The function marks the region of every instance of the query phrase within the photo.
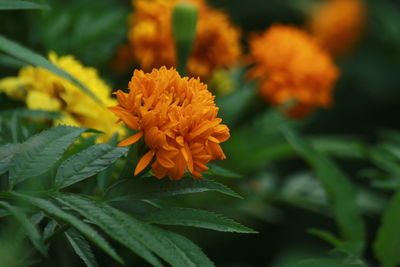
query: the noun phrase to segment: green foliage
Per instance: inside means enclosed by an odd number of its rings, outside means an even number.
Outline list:
[[[363,249],[365,240],[365,228],[363,219],[355,198],[355,194],[349,181],[345,174],[327,157],[317,151],[294,133],[294,132],[287,128],[285,128],[284,133],[288,140],[296,150],[314,169],[325,191],[333,209],[339,229],[344,240],[349,242],[348,249],[356,255],[360,255]]]
[[[163,208],[151,213],[145,217],[145,221],[152,223],[170,225],[175,225],[188,226],[208,229],[218,231],[226,232],[249,233],[257,233],[257,232],[236,222],[232,220],[215,213],[207,211],[187,208]]]
[[[151,252],[155,253],[173,266],[196,266],[187,255],[185,251],[177,246],[157,228],[144,223],[137,219],[113,208],[107,204],[91,200],[76,196],[68,195],[57,195],[56,199],[74,210],[100,227],[104,231],[115,239],[128,247],[154,265],[159,266],[160,264]]]
[[[49,216],[53,218],[64,222],[68,224],[73,227],[94,243],[105,252],[117,261],[123,264],[123,260],[119,257],[115,251],[101,235],[96,231],[88,224],[79,219],[75,216],[62,210],[62,209],[54,204],[48,200],[43,199],[22,194],[13,192],[12,195],[13,196],[30,204],[37,207]]]
[[[398,190],[390,202],[384,214],[382,219],[382,223],[379,229],[376,240],[374,244],[374,248],[375,254],[383,266],[387,267],[398,266],[400,263],[399,246],[400,248],[400,234],[399,230],[400,220],[400,215],[399,211],[400,207],[400,190]]]
[[[69,230],[65,232],[65,236],[66,236],[71,245],[74,250],[88,267],[94,267],[98,266],[94,255],[92,251],[90,246],[81,234],[73,229],[69,229]]]
[[[107,144],[97,144],[86,149],[76,154],[68,159],[62,163],[58,169],[55,180],[55,183],[58,188],[63,188],[69,186],[73,184],[81,181],[94,175],[105,169],[123,155],[127,153],[127,148],[113,147]]]
[[[10,162],[10,173],[9,182],[11,188],[17,184],[24,181],[29,178],[38,176],[48,171],[51,166],[59,160],[64,152],[75,140],[78,136],[86,130],[85,128],[72,127],[68,126],[59,126],[32,137],[20,146],[17,153],[13,156]]]
[[[49,9],[49,6],[32,2],[15,0],[0,0],[0,10],[11,10],[30,9]]]
[[[10,212],[16,219],[20,224],[26,232],[35,248],[39,251],[45,256],[47,256],[47,252],[42,238],[40,234],[34,224],[27,218],[25,214],[20,208],[12,206],[6,202],[0,201],[0,206],[4,208]]]
[[[158,181],[153,178],[132,179],[124,180],[112,187],[110,189],[107,193],[107,198],[114,201],[124,199],[156,198],[186,194],[197,193],[209,191],[213,191],[237,198],[242,198],[241,196],[226,186],[220,183],[207,179],[202,179],[196,180],[190,177],[188,177],[175,181],[170,181],[165,179]]]

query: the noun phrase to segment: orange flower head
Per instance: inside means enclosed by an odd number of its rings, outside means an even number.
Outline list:
[[[205,85],[198,79],[181,78],[175,69],[163,67],[159,69],[153,69],[151,73],[135,70],[129,85],[129,93],[120,90],[116,92],[119,105],[108,108],[129,127],[139,132],[123,141],[118,145],[123,146],[133,144],[143,137],[146,144],[150,149],[141,159],[136,166],[135,175],[140,172],[156,157],[151,169],[158,179],[168,176],[171,180],[177,180],[183,177],[187,169],[196,178],[200,178],[202,172],[209,168],[205,165],[212,160],[224,159],[225,155],[219,145],[230,137],[228,126],[221,124],[221,119],[217,118],[218,110],[214,102],[214,98]]]
[[[176,52],[171,23],[173,10],[179,0],[134,0],[133,4],[135,12],[130,17],[130,27],[128,35],[129,43],[134,58],[141,66],[146,71],[163,66],[172,67],[176,67]],[[209,76],[214,69],[230,66],[236,63],[241,52],[239,40],[240,36],[239,30],[232,26],[226,14],[210,7],[202,0],[185,0],[195,5],[198,9],[198,17],[196,35],[191,54],[188,63],[188,72],[191,76],[203,78]]]
[[[316,6],[310,17],[309,28],[312,34],[316,37],[323,47],[334,55],[342,55],[349,51],[360,38],[364,28],[366,17],[366,9],[362,0],[328,0],[321,5]]]
[[[315,40],[305,32],[292,26],[274,25],[260,36],[254,36],[250,41],[250,57],[251,61],[254,65],[249,72],[249,76],[260,80],[260,95],[275,105],[280,105],[293,99],[296,103],[288,112],[290,116],[297,117],[305,116],[318,107],[328,107],[331,105],[332,91],[333,86],[339,74],[337,67],[333,64],[330,55],[320,48]]]

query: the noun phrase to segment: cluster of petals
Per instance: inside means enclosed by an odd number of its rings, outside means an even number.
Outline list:
[[[62,114],[61,118],[54,121],[55,124],[61,124],[91,128],[104,132],[104,135],[99,135],[98,141],[107,141],[117,132],[122,135],[125,133],[124,127],[115,127],[115,123],[116,117],[107,110],[107,106],[116,104],[116,100],[111,97],[111,89],[99,76],[96,69],[84,66],[72,56],[58,56],[53,52],[49,52],[49,60],[56,66],[70,74],[97,96],[101,103],[96,101],[75,84],[70,81],[55,74],[43,68],[32,66],[23,67],[19,72],[18,77],[10,77],[0,80],[0,91],[5,93],[12,98],[19,100],[24,101],[29,109],[37,109],[58,112]]]
[[[308,24],[310,31],[317,39],[324,48],[334,55],[338,55],[339,56],[348,52],[361,37],[366,21],[366,8],[363,0],[327,0],[321,4],[317,5],[312,13]]]
[[[121,142],[120,147],[136,143],[142,137],[149,150],[139,161],[135,170],[135,176],[148,166],[154,157],[155,159],[151,166],[154,175],[158,178],[169,177],[172,181],[182,178],[187,170],[196,178],[201,177],[203,172],[209,168],[205,165],[212,160],[224,159],[225,155],[219,145],[230,137],[228,126],[221,124],[221,119],[217,118],[218,110],[214,102],[214,96],[207,90],[207,86],[198,79],[181,78],[175,69],[163,67],[159,69],[153,69],[151,73],[145,73],[140,70],[135,70],[129,85],[129,92],[124,92],[120,90],[115,93],[117,97],[119,105],[108,108],[130,128],[138,132]]]
[[[145,71],[149,71],[153,68],[158,68],[162,66],[172,67],[176,67],[176,52],[171,23],[173,10],[179,0],[133,0],[134,11],[129,20],[129,31],[128,36],[129,42],[129,46],[132,52],[134,60],[140,64],[141,68]],[[231,24],[227,15],[223,12],[210,7],[204,0],[186,0],[198,7],[198,18],[195,41],[194,42],[191,55],[188,62],[188,72],[190,76],[203,78],[209,76],[214,69],[231,66],[236,63],[241,52],[240,43],[240,31]],[[124,65],[123,61],[127,59],[127,57],[122,58],[124,53],[120,52],[121,57],[116,61]],[[126,51],[127,46],[120,48]]]
[[[273,25],[261,35],[255,36],[250,40],[250,57],[251,61],[254,65],[249,71],[249,77],[259,79],[260,85],[260,94],[268,101],[275,105],[280,105],[290,101],[295,103],[288,112],[290,116],[297,117],[305,116],[318,107],[330,107],[332,100],[332,90],[335,82],[339,75],[338,69],[332,61],[331,56],[320,47],[314,38],[305,32],[295,27],[283,25]]]

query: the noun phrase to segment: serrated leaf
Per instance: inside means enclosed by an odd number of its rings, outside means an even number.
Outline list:
[[[132,225],[127,225],[130,220],[129,216],[125,216],[120,214],[116,215],[113,209],[99,202],[92,201],[84,198],[65,194],[56,196],[57,200],[76,211],[84,217],[91,221],[99,227],[111,237],[125,246],[155,266],[163,266],[160,262],[153,254],[143,243],[137,236],[142,234],[139,229],[134,229],[138,224],[140,229],[140,223],[135,221],[134,220]]]
[[[357,255],[361,255],[365,240],[365,227],[359,207],[357,206],[356,197],[348,178],[346,176],[329,158],[322,154],[317,152],[314,148],[301,138],[292,130],[285,127],[283,132],[288,141],[301,156],[312,166],[324,189],[334,213],[337,224],[343,238],[354,245],[348,246],[356,248],[352,252]]]
[[[57,75],[70,81],[78,86],[85,93],[91,97],[99,103],[102,103],[97,96],[92,92],[83,84],[67,72],[56,66],[49,61],[45,58],[38,54],[28,49],[13,41],[8,39],[1,35],[0,36],[0,50],[7,54],[16,58],[31,65],[40,67],[44,68]]]
[[[400,190],[398,190],[391,200],[387,207],[385,211],[382,219],[382,223],[378,231],[376,239],[373,246],[375,255],[377,259],[381,262],[383,267],[394,267],[400,265],[400,255],[399,251],[400,245],[400,233],[399,229],[400,221]]]
[[[73,215],[64,211],[60,208],[51,202],[47,200],[18,193],[12,191],[11,195],[12,195],[19,199],[29,203],[34,206],[35,206],[41,210],[49,216],[53,218],[64,222],[68,224],[73,227],[84,235],[84,236],[95,244],[114,259],[123,265],[123,261],[120,257],[104,238],[89,225],[85,223]]]
[[[138,199],[155,198],[178,195],[196,193],[209,191],[213,191],[238,198],[242,198],[241,196],[229,188],[222,184],[205,178],[199,179],[194,179],[190,177],[186,177],[180,180],[169,180],[167,179],[159,180],[154,177],[138,179],[128,179],[112,187],[107,193],[106,197],[113,201],[133,198]]]
[[[32,9],[49,9],[49,6],[32,2],[16,0],[0,0],[0,10],[13,10]]]
[[[16,219],[21,225],[25,231],[32,243],[39,252],[45,256],[47,256],[47,253],[46,248],[44,244],[43,239],[36,227],[26,216],[24,212],[19,208],[18,207],[9,205],[7,202],[0,201],[0,206],[8,210]]]
[[[0,146],[0,175],[4,174],[5,173],[9,170],[9,168],[11,161],[12,158],[19,149],[20,145],[21,144],[7,144]]]
[[[124,213],[104,203],[93,201],[79,196],[65,195],[58,195],[56,199],[79,213],[97,225],[112,237],[129,248],[147,260],[152,264],[157,266],[161,265],[153,255],[148,253],[151,251],[159,256],[173,266],[195,266],[195,263],[179,248],[156,227],[150,225]],[[143,253],[145,253],[146,257],[143,257]]]
[[[96,144],[76,154],[63,162],[60,166],[57,171],[55,182],[57,187],[61,189],[83,180],[92,176],[105,169],[123,155],[127,153],[128,149],[125,147],[114,147],[107,144]]]
[[[29,178],[38,176],[48,171],[51,166],[59,160],[66,149],[74,142],[77,137],[83,133],[86,129],[82,128],[67,126],[59,126],[50,129],[28,139],[25,143],[21,145],[21,149],[14,156],[11,161],[10,170],[10,177],[9,175],[11,189],[15,185]]]
[[[176,246],[182,251],[184,251],[187,256],[196,267],[210,267],[215,266],[214,264],[207,256],[202,250],[202,249],[192,242],[192,241],[185,237],[181,235],[174,233],[173,232],[161,229],[157,229],[164,235],[169,239],[170,239],[172,243]]]
[[[145,216],[144,220],[150,223],[169,225],[175,225],[195,227],[208,229],[212,230],[225,232],[248,233],[257,233],[257,232],[230,219],[218,214],[209,211],[187,208],[162,208],[151,213]]]
[[[94,267],[98,266],[94,255],[92,251],[90,246],[84,237],[78,232],[72,229],[69,229],[69,230],[65,232],[65,236],[66,236],[71,245],[74,250],[86,265],[86,266],[90,267]]]

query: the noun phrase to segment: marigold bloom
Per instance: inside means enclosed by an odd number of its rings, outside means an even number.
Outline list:
[[[93,68],[85,67],[71,56],[58,57],[54,52],[49,53],[49,60],[58,67],[69,73],[93,92],[100,99],[101,105],[85,93],[73,83],[44,69],[39,67],[29,66],[22,68],[19,72],[18,77],[11,77],[0,80],[0,91],[15,99],[25,101],[28,108],[59,112],[63,114],[62,118],[55,121],[55,124],[62,124],[92,128],[102,131],[106,134],[99,136],[100,141],[107,141],[115,132],[124,133],[124,128],[116,125],[115,122],[117,118],[107,110],[107,106],[117,104],[116,100],[111,98],[111,88],[98,76],[97,71]]]
[[[295,100],[296,104],[288,113],[295,117],[300,117],[308,114],[317,107],[329,107],[331,103],[333,85],[338,77],[339,71],[333,63],[329,54],[322,50],[314,39],[306,33],[301,30],[291,26],[278,25],[274,25],[261,35],[253,37],[250,42],[250,55],[251,61],[255,64],[249,72],[249,76],[253,78],[259,78],[260,82],[260,94],[267,100],[276,105],[282,104],[290,100]]]
[[[153,68],[158,68],[162,66],[172,67],[176,67],[176,52],[171,23],[173,9],[179,0],[135,0],[133,3],[135,12],[130,16],[130,29],[128,35],[129,41],[134,58],[141,66],[143,70],[149,71]],[[202,0],[186,0],[196,5],[199,11],[196,36],[188,63],[188,72],[191,76],[200,77],[206,77],[216,68],[226,67],[236,63],[241,52],[239,40],[241,35],[238,30],[232,26],[226,14],[210,7]]]
[[[323,47],[333,54],[336,55],[341,55],[349,51],[360,38],[364,29],[366,13],[365,6],[362,0],[326,0],[326,2],[316,7],[310,18],[309,24],[309,28],[312,34],[316,37]]]
[[[212,160],[224,159],[225,155],[219,145],[230,137],[228,126],[221,124],[221,119],[217,118],[218,110],[214,102],[214,98],[203,83],[198,79],[181,78],[175,69],[168,69],[163,66],[160,70],[154,68],[151,73],[135,70],[129,85],[129,93],[120,90],[116,92],[119,104],[120,105],[108,108],[116,115],[129,127],[139,132],[120,143],[120,147],[133,144],[143,137],[146,144],[150,149],[141,159],[135,168],[135,175],[142,171],[151,161],[155,155],[155,160],[152,166],[153,173],[159,179],[167,176],[172,180],[181,179],[187,169],[196,178],[200,178],[202,172],[209,168],[205,165]]]

